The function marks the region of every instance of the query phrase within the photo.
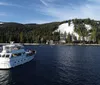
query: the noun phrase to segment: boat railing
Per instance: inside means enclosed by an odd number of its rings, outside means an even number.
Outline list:
[[[36,52],[35,50],[30,50],[26,52],[27,57],[28,56],[31,56],[37,53]]]

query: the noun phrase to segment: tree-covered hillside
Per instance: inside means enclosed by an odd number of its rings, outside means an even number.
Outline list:
[[[33,43],[31,42],[41,43],[39,42],[45,43],[47,39],[48,40],[52,39],[55,40],[59,40],[59,34],[58,32],[54,33],[52,32],[57,29],[59,24],[60,24],[60,22],[56,22],[43,24],[24,24],[16,23],[8,22],[10,23],[6,23],[0,24],[0,42],[7,42],[11,41],[20,42],[28,42]]]
[[[56,22],[41,24],[24,24],[9,22],[0,24],[0,42],[7,42],[11,41],[27,43],[35,43],[33,42],[40,43],[46,43],[47,40],[59,41],[60,39],[60,32],[55,32],[53,31],[57,30],[59,25],[63,23],[68,23],[70,26],[71,22],[73,22],[75,27],[74,31],[80,36],[83,38],[83,40],[84,42],[84,39],[86,36],[90,36],[91,40],[90,38],[90,41],[94,41],[95,43],[99,43],[100,41],[100,21],[98,21],[92,20],[88,18],[89,19],[76,19],[68,20],[60,22]],[[87,30],[84,25],[84,24],[88,24],[92,26],[92,29],[88,31]],[[71,34],[70,36],[72,36]],[[72,42],[71,40],[70,42]]]
[[[87,19],[74,19],[73,22],[75,27],[74,31],[79,34],[79,37],[80,35],[83,39],[82,40],[84,41],[86,36],[87,37],[89,38],[89,41],[93,41],[93,43],[100,43],[100,21],[90,20],[89,18]],[[86,29],[85,24],[87,24],[91,26],[91,29],[89,30]]]

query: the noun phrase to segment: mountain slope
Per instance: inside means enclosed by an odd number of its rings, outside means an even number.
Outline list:
[[[71,22],[69,26],[68,22],[64,23],[59,25],[57,30],[54,31],[57,32],[61,32],[59,33],[64,34],[66,31],[67,35],[69,33],[72,35],[76,36],[78,41],[79,36],[78,33],[75,32],[74,29],[75,31],[75,26],[73,22]],[[92,26],[88,24],[84,24],[86,28],[88,31],[92,29]]]
[[[31,42],[44,43],[48,40],[50,40],[59,41],[60,39],[60,35],[62,34],[66,34],[66,41],[68,37],[72,37],[73,39],[73,36],[77,38],[77,40],[86,40],[86,38],[88,38],[92,40],[92,41],[99,42],[100,40],[100,21],[97,21],[89,19],[71,19],[73,20],[69,20],[60,22],[56,22],[41,24],[37,24],[33,23],[25,24],[10,22],[0,22],[0,42],[8,42],[12,40],[16,42]]]

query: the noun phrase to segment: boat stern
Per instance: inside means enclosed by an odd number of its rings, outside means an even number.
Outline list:
[[[5,58],[7,59],[3,58],[0,58],[0,69],[7,69],[11,68],[10,62],[9,59]]]

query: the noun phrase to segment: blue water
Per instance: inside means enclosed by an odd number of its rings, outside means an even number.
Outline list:
[[[100,85],[100,47],[98,46],[52,46],[44,45],[41,45],[37,46],[26,46],[26,49],[36,49],[37,51],[37,53],[34,59],[28,63],[25,64],[14,68],[9,70],[0,70],[0,85]]]

